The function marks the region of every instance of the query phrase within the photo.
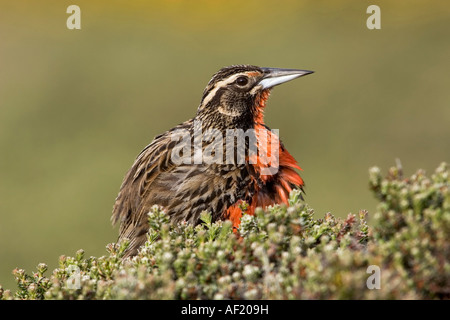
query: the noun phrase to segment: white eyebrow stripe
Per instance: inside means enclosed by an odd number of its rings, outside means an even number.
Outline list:
[[[220,88],[231,83],[235,81],[239,76],[248,75],[248,70],[247,72],[243,72],[236,74],[233,75],[225,79],[218,82],[214,85],[214,90],[213,88],[203,100],[202,105],[202,106],[206,106],[212,99]]]

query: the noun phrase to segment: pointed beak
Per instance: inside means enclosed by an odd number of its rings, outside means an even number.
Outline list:
[[[269,89],[275,86],[294,79],[313,73],[313,71],[305,70],[292,69],[270,68],[261,68],[264,72],[263,78],[259,81],[259,85],[264,89]]]

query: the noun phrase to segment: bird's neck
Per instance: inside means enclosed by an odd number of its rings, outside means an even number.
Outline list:
[[[264,122],[264,112],[266,104],[266,102],[268,99],[270,94],[270,90],[265,90],[258,94],[258,95],[255,99],[253,114],[255,127],[255,130],[260,128],[261,127],[265,127]]]

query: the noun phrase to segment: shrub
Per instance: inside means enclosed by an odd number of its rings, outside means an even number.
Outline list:
[[[450,202],[448,165],[443,162],[429,178],[421,169],[409,178],[404,178],[400,166],[391,168],[384,179],[377,167],[369,170],[369,186],[380,203],[371,220],[372,228],[368,224],[368,212],[360,211],[358,215],[349,214],[346,219],[337,218],[328,213],[321,219],[315,219],[313,210],[300,200],[300,191],[296,190],[291,193],[288,206],[281,205],[257,210],[254,216],[244,214],[238,234],[233,232],[229,221],[212,222],[207,211],[202,216],[203,223],[195,227],[185,223],[170,226],[168,217],[156,206],[149,214],[150,228],[147,241],[137,256],[130,259],[121,259],[128,243],[108,244],[106,256],[85,258],[83,250],[77,251],[74,257],[60,256],[58,268],[48,277],[44,275],[48,266],[40,263],[32,276],[19,269],[12,271],[19,287],[15,293],[0,288],[0,298],[5,299],[441,299],[450,297],[449,265]],[[380,271],[380,289],[370,289],[373,278],[371,266]]]

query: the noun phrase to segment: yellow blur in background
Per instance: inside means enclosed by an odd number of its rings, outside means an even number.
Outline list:
[[[302,176],[306,182],[306,200],[320,218],[328,211],[340,217],[366,209],[373,213],[377,205],[368,188],[368,168],[376,164],[385,172],[399,157],[408,175],[421,168],[431,171],[442,161],[450,161],[450,3],[443,1],[186,1],[30,1],[0,1],[0,283],[5,288],[16,289],[11,272],[14,267],[22,267],[30,274],[38,263],[45,262],[54,269],[61,254],[72,255],[82,247],[88,256],[102,256],[107,243],[116,242],[117,230],[109,224],[112,206],[124,175],[139,152],[158,134],[194,116],[203,90],[213,73],[222,67],[233,64],[252,64],[264,67],[297,68],[317,71],[313,75],[290,82],[274,89],[266,110],[266,124],[279,130],[284,144],[303,169]],[[66,8],[74,3],[81,8],[81,30],[68,30]],[[381,8],[381,30],[368,30],[366,8],[373,3]]]

